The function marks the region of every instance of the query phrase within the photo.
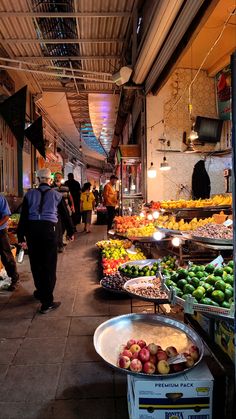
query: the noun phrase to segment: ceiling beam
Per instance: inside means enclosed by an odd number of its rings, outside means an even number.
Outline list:
[[[130,17],[131,13],[126,11],[118,12],[52,12],[26,12],[8,11],[2,12],[1,10],[1,14],[0,17],[3,18],[15,17],[20,18],[30,17],[31,18],[89,18],[103,18],[118,17],[116,18],[125,17]]]
[[[72,100],[76,99],[77,95],[75,88],[73,89],[60,87],[56,88],[47,87],[41,86],[43,92],[64,92],[70,94],[74,94],[72,98],[71,96],[71,100]],[[97,89],[99,90],[92,89],[80,90],[79,94],[95,93],[112,94],[117,93],[117,94],[121,92],[116,88],[117,89]],[[97,84],[95,83],[90,83],[92,84]],[[85,83],[88,84],[90,84],[89,83]],[[80,98],[80,96],[77,97]]]
[[[60,55],[46,56],[37,55],[39,56],[30,55],[32,56],[25,56],[21,57],[17,56],[14,57],[16,60],[23,61],[41,60],[44,61],[54,60],[59,61],[81,61],[92,60],[96,61],[113,60],[120,60],[120,55],[77,55],[79,56],[70,55],[62,57]]]
[[[115,60],[120,59],[120,55],[104,55],[96,56],[92,55],[90,56],[83,55],[81,56],[32,56],[19,56],[21,57],[15,56],[14,58],[20,61],[31,61],[35,59],[45,61],[51,60],[62,61],[74,61],[93,60],[103,60],[101,61],[108,60]]]
[[[12,39],[0,39],[1,44],[3,45],[28,44],[42,44],[40,43],[47,44],[80,44],[87,43],[89,44],[94,43],[98,44],[111,43],[123,43],[124,39],[122,38],[113,38],[115,39],[109,38],[96,38],[98,39],[90,38],[86,38],[82,39],[72,38],[73,39],[68,38],[62,39],[64,38],[59,38],[55,39],[49,38],[50,39],[45,38],[29,39],[25,38],[19,39],[20,38],[15,39],[11,38]]]

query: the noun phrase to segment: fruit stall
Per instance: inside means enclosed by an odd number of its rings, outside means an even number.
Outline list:
[[[95,333],[95,347],[100,356],[113,367],[123,370],[128,374],[128,400],[133,398],[131,390],[140,379],[143,387],[146,379],[151,387],[151,377],[163,377],[168,374],[174,380],[175,374],[188,374],[191,380],[193,366],[198,378],[198,362],[201,358],[202,349],[198,340],[199,336],[203,339],[204,345],[210,355],[210,359],[214,358],[221,367],[219,374],[222,391],[227,404],[232,407],[234,380],[232,364],[234,360],[234,278],[232,213],[231,209],[232,199],[230,195],[224,196],[219,195],[209,200],[189,201],[169,201],[154,203],[144,205],[139,215],[131,216],[119,216],[115,218],[112,239],[96,243],[100,251],[102,270],[101,286],[110,292],[118,293],[152,303],[162,313],[162,317],[156,319],[159,327],[163,319],[170,325],[174,319],[178,331],[182,326],[178,322],[180,317],[191,331],[195,331],[196,335],[184,348],[172,341],[177,330],[167,331],[168,339],[158,338],[162,332],[151,334],[148,330],[153,319],[151,314],[143,315],[147,324],[145,328],[136,327],[142,316],[133,314],[132,325],[127,326],[125,336],[120,335],[113,358],[103,352],[102,335],[106,336],[106,328],[100,336],[100,331]],[[127,316],[123,319],[111,319],[111,324],[120,329],[119,322],[130,322],[131,317],[127,320]],[[234,417],[231,411],[224,406],[228,418]],[[208,375],[209,371],[206,365],[203,374]],[[184,211],[189,216],[180,218]],[[177,321],[175,313],[177,307],[176,313],[180,313]],[[150,399],[148,407],[152,412]],[[136,308],[131,305],[133,313]],[[136,404],[134,399],[130,405]],[[189,217],[192,212],[193,218]]]

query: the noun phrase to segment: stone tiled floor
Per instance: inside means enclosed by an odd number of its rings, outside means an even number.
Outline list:
[[[14,293],[0,293],[0,419],[128,419],[126,396],[126,377],[114,371],[102,361],[96,353],[93,346],[93,333],[97,326],[110,317],[131,312],[131,300],[126,298],[118,299],[100,289],[97,273],[97,252],[94,245],[96,241],[104,238],[106,229],[102,226],[94,226],[92,235],[78,234],[75,241],[68,246],[65,253],[59,256],[58,267],[58,279],[55,291],[55,299],[62,302],[60,309],[43,316],[38,313],[39,305],[32,296],[34,288],[27,257],[19,268],[21,275],[21,287]],[[135,311],[151,310],[148,307],[137,301],[135,305]]]

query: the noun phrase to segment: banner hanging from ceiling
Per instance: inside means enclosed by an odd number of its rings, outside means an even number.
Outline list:
[[[25,118],[26,106],[26,100],[27,86],[25,86],[4,101],[4,102],[0,104],[0,113],[12,132],[22,148],[24,143]]]
[[[45,143],[44,144],[43,129],[42,116],[41,116],[31,124],[25,131],[25,135],[35,148],[37,149],[44,159],[46,158]]]

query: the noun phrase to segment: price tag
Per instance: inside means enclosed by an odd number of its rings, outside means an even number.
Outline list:
[[[227,220],[222,224],[227,227],[228,227],[232,225],[233,224],[233,220],[229,219]]]
[[[211,262],[211,264],[218,268],[221,267],[222,267],[222,265],[224,261],[223,257],[220,255],[218,257]]]

